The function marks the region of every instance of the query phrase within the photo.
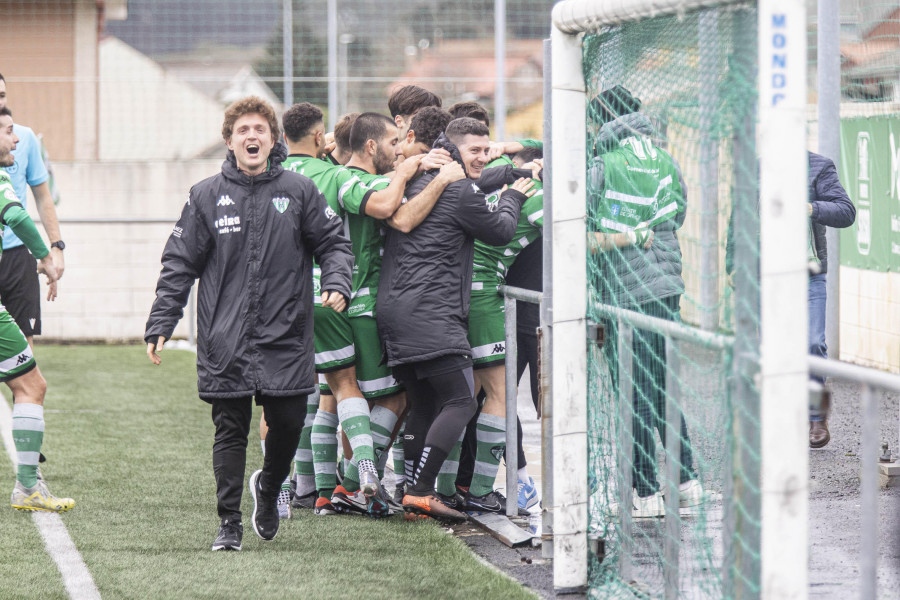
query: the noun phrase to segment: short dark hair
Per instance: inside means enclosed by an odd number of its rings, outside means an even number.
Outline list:
[[[334,133],[334,139],[339,151],[345,151],[350,149],[350,136],[351,130],[355,122],[361,113],[357,112],[352,112],[341,116],[335,126]]]
[[[294,104],[294,105],[284,112],[282,121],[285,135],[288,140],[292,142],[297,142],[309,135],[314,127],[323,121],[323,111],[316,106],[307,102]]]
[[[0,116],[8,116],[12,117],[12,113],[10,109],[6,106],[0,108]]]
[[[542,148],[525,146],[520,152],[515,153],[514,157],[522,161],[522,164],[526,164],[533,161],[535,159],[543,159],[543,153]]]
[[[416,142],[422,143],[431,148],[435,141],[446,128],[453,118],[449,112],[437,107],[430,106],[423,108],[416,112],[411,121],[409,129],[415,133]]]
[[[448,111],[454,119],[464,117],[470,117],[483,122],[486,126],[490,126],[489,116],[487,111],[483,106],[476,102],[472,101],[466,101],[464,102],[458,102],[450,107]]]
[[[458,145],[466,135],[489,136],[489,130],[487,126],[479,120],[469,117],[461,117],[450,122],[446,128],[445,133],[447,137],[453,144]]]
[[[351,151],[355,153],[362,151],[365,147],[367,141],[371,139],[379,142],[385,134],[389,125],[396,127],[394,121],[383,114],[370,112],[360,114],[354,123],[351,129],[349,138]]]
[[[590,103],[590,107],[593,119],[600,125],[602,125],[626,114],[630,114],[638,111],[642,104],[640,99],[634,97],[629,90],[620,85],[617,85],[601,93],[598,97],[593,99]]]
[[[411,115],[420,109],[429,106],[442,107],[442,101],[440,97],[433,93],[421,87],[414,85],[409,85],[394,89],[388,101],[388,105],[392,118],[401,115]]]

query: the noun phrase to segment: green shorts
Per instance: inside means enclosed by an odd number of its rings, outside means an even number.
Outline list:
[[[6,310],[0,305],[0,382],[5,382],[14,379],[27,373],[36,367],[36,361],[25,337],[15,322]]]
[[[494,291],[486,292],[473,291],[471,295],[468,323],[468,340],[472,350],[473,368],[476,369],[505,364],[505,314],[504,297]]]
[[[325,373],[346,368],[354,364],[356,357],[353,340],[353,333],[346,313],[338,313],[330,308],[314,306],[314,334],[315,366],[317,373]]]
[[[367,400],[376,400],[399,393],[403,388],[394,378],[390,369],[382,359],[383,355],[382,345],[377,330],[376,319],[370,316],[349,317],[353,333],[353,339],[356,350],[356,373],[358,385],[364,396]]]

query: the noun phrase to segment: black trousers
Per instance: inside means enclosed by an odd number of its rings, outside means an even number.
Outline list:
[[[213,449],[213,466],[217,488],[217,510],[220,518],[241,521],[241,503],[246,465],[246,452],[252,414],[252,396],[234,399],[217,399],[212,401],[212,419],[216,428]],[[289,473],[306,413],[306,396],[274,397],[256,394],[256,403],[263,407],[269,430],[265,441],[266,449],[260,480],[261,495],[268,500],[278,495],[282,483]]]
[[[410,373],[395,368],[394,375],[405,385],[410,408],[406,421],[404,440],[405,461],[412,468],[412,472],[407,472],[407,477],[412,485],[411,490],[431,493],[439,470],[475,410],[472,371],[470,366],[460,370],[432,375],[416,373],[413,379]],[[423,463],[423,454],[426,447],[430,450]]]

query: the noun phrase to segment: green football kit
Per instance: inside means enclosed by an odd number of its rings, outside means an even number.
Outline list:
[[[498,293],[499,286],[504,285],[506,275],[521,250],[541,236],[543,223],[543,190],[541,180],[533,179],[535,193],[523,204],[514,237],[510,243],[503,247],[490,246],[476,240],[475,247],[469,318],[468,340],[472,349],[473,365],[475,369],[502,364],[505,358],[505,315],[504,298]],[[486,169],[513,163],[504,156],[491,162]],[[500,190],[488,196],[487,201],[491,203],[499,200]]]
[[[322,374],[343,369],[353,365],[356,361],[356,353],[353,341],[353,335],[346,310],[340,313],[322,306],[320,297],[321,287],[319,266],[314,264],[313,270],[315,367],[319,377],[319,386],[322,393],[331,394]],[[340,187],[350,176],[347,169],[307,155],[291,155],[283,163],[284,168],[298,173],[311,179],[323,194],[329,207],[346,222],[346,215],[337,200]]]
[[[38,260],[48,255],[49,251],[36,228],[34,223],[15,194],[12,182],[5,170],[0,169],[0,237],[6,227],[11,227],[26,247]],[[0,382],[12,380],[34,369],[36,364],[33,354],[24,335],[4,307],[0,304]]]
[[[353,333],[353,338],[356,349],[357,382],[366,399],[371,400],[386,397],[397,393],[403,389],[393,377],[390,369],[382,360],[382,347],[375,321],[376,299],[386,235],[383,223],[365,214],[365,207],[372,193],[389,187],[391,180],[385,176],[373,175],[361,169],[353,167],[347,169],[351,174],[350,178],[345,180],[337,194],[341,208],[347,215],[346,221],[355,261],[353,269],[352,298],[347,310]]]

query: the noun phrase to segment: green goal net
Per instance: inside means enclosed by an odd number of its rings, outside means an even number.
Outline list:
[[[759,304],[757,166],[755,144],[756,96],[756,12],[754,4],[733,4],[676,15],[643,19],[600,29],[583,37],[583,66],[587,97],[587,141],[588,318],[599,332],[589,350],[589,535],[592,541],[590,584],[593,597],[727,598],[759,593],[759,395],[752,378],[758,365]]]

